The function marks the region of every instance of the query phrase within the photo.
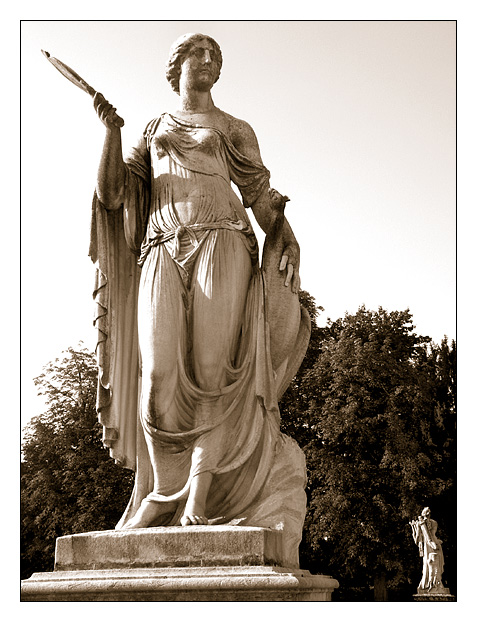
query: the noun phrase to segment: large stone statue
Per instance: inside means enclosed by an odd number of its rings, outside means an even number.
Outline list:
[[[269,187],[269,172],[262,163],[256,136],[249,125],[214,106],[210,88],[218,80],[223,58],[218,44],[208,36],[191,34],[181,37],[171,48],[166,77],[179,97],[179,109],[151,120],[130,156],[123,161],[120,125],[115,109],[97,92],[93,105],[107,130],[93,205],[91,256],[97,267],[96,286],[99,379],[97,412],[104,427],[104,441],[117,462],[136,471],[134,492],[117,529],[180,525],[229,524],[282,529],[289,564],[298,566],[298,549],[306,505],[304,456],[298,446],[279,431],[278,400],[300,366],[309,340],[310,320],[299,304],[299,247],[283,212],[287,198]],[[250,208],[267,236],[260,268],[257,243],[245,208]],[[231,187],[231,181],[239,188],[242,203]]]
[[[419,546],[419,554],[423,559],[423,568],[422,577],[418,589],[418,594],[431,592],[445,594],[449,593],[449,589],[444,587],[442,580],[442,575],[444,567],[444,558],[441,544],[443,542],[436,536],[437,528],[437,522],[430,518],[430,509],[426,506],[422,511],[421,515],[417,519],[410,522],[414,542]]]

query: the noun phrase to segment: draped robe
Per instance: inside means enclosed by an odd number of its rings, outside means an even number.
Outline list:
[[[185,122],[167,113],[149,123],[140,141],[126,161],[126,187],[123,208],[108,212],[94,196],[90,254],[97,267],[95,292],[99,374],[97,408],[104,431],[103,440],[115,461],[136,471],[134,492],[118,527],[132,517],[145,497],[158,502],[177,501],[177,511],[162,516],[157,525],[178,525],[194,475],[206,471],[214,474],[205,510],[210,522],[276,526],[284,520],[258,518],[273,476],[296,482],[299,516],[304,515],[304,461],[290,439],[279,433],[278,399],[297,370],[306,349],[306,319],[302,315],[296,353],[274,365],[271,359],[264,279],[258,263],[258,246],[245,209],[269,189],[267,168],[241,154],[219,129]],[[201,378],[201,361],[207,361],[207,339],[227,342],[210,364],[216,366],[217,384]],[[244,204],[231,189],[230,180],[238,186]],[[185,209],[181,199],[192,193],[193,197]],[[297,466],[287,466],[292,455]]]
[[[420,556],[423,557],[423,566],[422,577],[418,588],[418,592],[429,592],[433,589],[442,591],[445,589],[442,582],[442,576],[444,569],[444,558],[441,540],[436,536],[437,528],[437,522],[430,518],[426,518],[411,522],[415,544],[418,544]]]

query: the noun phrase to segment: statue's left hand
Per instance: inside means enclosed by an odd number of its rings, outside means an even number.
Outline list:
[[[298,244],[293,241],[288,244],[284,249],[279,268],[280,271],[284,271],[286,268],[285,285],[287,288],[291,282],[292,293],[299,293],[300,285],[299,267],[300,261],[300,250]]]

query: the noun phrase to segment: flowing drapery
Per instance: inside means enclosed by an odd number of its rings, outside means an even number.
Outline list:
[[[149,124],[139,144],[127,160],[127,181],[123,208],[109,212],[94,197],[90,255],[96,264],[96,324],[98,331],[98,413],[104,429],[104,442],[117,462],[136,471],[136,483],[131,499],[119,526],[132,516],[147,495],[158,501],[177,500],[177,512],[164,516],[162,524],[177,524],[194,474],[204,470],[212,471],[214,479],[206,505],[211,522],[247,521],[247,508],[258,514],[257,503],[267,486],[280,450],[289,446],[279,432],[278,398],[302,361],[307,341],[306,319],[303,315],[294,350],[278,369],[271,362],[264,281],[257,262],[257,245],[244,206],[251,206],[268,188],[268,170],[239,153],[222,132],[164,115]],[[201,386],[200,368],[194,368],[195,351],[207,351],[200,334],[194,334],[194,325],[202,325],[215,292],[220,302],[225,290],[245,292],[236,305],[227,298],[215,308],[238,326],[223,354],[224,377],[218,387]],[[174,202],[187,187],[200,188],[196,212],[187,219],[174,208]],[[149,335],[142,343],[159,338],[164,359],[144,348],[140,353],[138,338],[138,297],[140,330]],[[160,390],[152,387],[149,368],[151,355],[162,370]],[[143,399],[153,400],[158,392],[157,407],[147,409]],[[239,187],[243,205],[231,189],[230,179]],[[209,318],[212,329],[218,315]],[[175,342],[170,333],[178,334]]]

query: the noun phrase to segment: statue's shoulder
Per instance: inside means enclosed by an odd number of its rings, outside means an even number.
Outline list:
[[[221,111],[221,114],[227,126],[230,135],[240,134],[244,134],[249,133],[254,134],[253,130],[249,123],[241,119],[237,118],[233,116],[228,113]]]
[[[241,150],[246,146],[256,143],[256,136],[250,124],[243,120],[235,117],[220,110],[224,128],[224,132],[235,147]]]
[[[146,135],[151,135],[155,133],[165,113],[164,113],[148,122],[144,131],[145,136]]]

